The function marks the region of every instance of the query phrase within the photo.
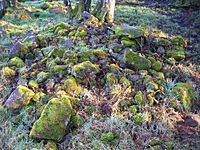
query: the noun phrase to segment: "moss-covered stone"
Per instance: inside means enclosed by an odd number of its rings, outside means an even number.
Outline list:
[[[94,55],[92,51],[88,50],[89,51],[78,52],[77,56],[79,61],[79,62],[90,61],[94,59]]]
[[[15,57],[10,60],[10,64],[13,66],[15,66],[19,68],[26,66],[25,65],[25,64],[22,59],[18,57]]]
[[[40,34],[36,36],[37,44],[42,47],[48,46],[48,43],[45,37],[46,36],[44,36]]]
[[[137,107],[134,105],[133,105],[131,106],[130,106],[129,110],[131,114],[132,112],[132,115],[135,115],[137,112]]]
[[[152,68],[157,71],[160,71],[162,68],[162,62],[158,61],[157,61],[152,64]]]
[[[35,93],[33,91],[26,87],[21,85],[19,85],[11,94],[7,100],[6,99],[5,105],[6,107],[16,109],[21,107],[30,103],[30,100],[34,97]]]
[[[70,120],[71,121],[70,124],[72,125],[69,125],[73,128],[77,128],[81,127],[84,123],[84,119],[79,115],[73,115]]]
[[[114,73],[117,73],[121,71],[119,70],[123,70],[117,65],[115,64],[110,64],[109,66],[109,70]]]
[[[52,140],[57,142],[61,142],[66,134],[67,128],[68,123],[73,112],[73,109],[71,103],[69,99],[61,98],[62,99],[56,98],[52,98],[47,104],[42,112],[41,116],[40,117],[34,124],[31,130],[30,135],[33,138],[38,139],[42,140],[40,139]]]
[[[50,74],[46,72],[42,72],[44,71],[41,72],[37,74],[37,79],[35,80],[39,83],[41,83],[47,80],[48,79]]]
[[[72,75],[77,78],[81,79],[85,79],[87,77],[91,75],[94,75],[98,73],[99,71],[99,67],[93,64],[89,61],[84,61],[86,62],[83,62],[73,66],[72,69]]]
[[[111,132],[110,132],[103,134],[101,137],[101,139],[102,141],[107,143],[110,144],[114,143],[118,138],[119,137],[115,134]]]
[[[141,106],[144,105],[144,94],[140,91],[138,92],[137,92],[134,98],[135,102]]]
[[[30,87],[38,89],[39,87],[38,83],[36,83],[38,82],[34,80],[30,80],[28,84]]]
[[[137,42],[135,40],[131,40],[127,38],[123,38],[122,37],[121,42],[125,47],[133,47],[137,46]]]
[[[3,75],[3,76],[7,78],[14,77],[16,75],[16,71],[12,69],[9,67],[5,67],[2,69]]]
[[[131,86],[132,82],[131,84],[131,80],[130,82],[126,77],[122,77],[119,81],[119,83],[127,87]]]
[[[169,57],[171,57],[178,61],[184,60],[186,56],[186,55],[184,50],[170,50],[166,52],[167,57],[171,58]]]
[[[105,77],[106,81],[106,84],[110,86],[111,86],[118,83],[118,79],[116,75],[111,73],[107,73]]]
[[[35,93],[35,94],[33,98],[32,97],[33,101],[38,102],[40,102],[41,98],[45,96],[46,96],[46,94],[42,92],[39,92]]]
[[[105,59],[106,55],[106,52],[102,50],[95,50],[94,53],[94,55],[100,59]]]
[[[193,104],[196,97],[196,95],[194,91],[194,90],[190,84],[186,83],[180,83],[182,82],[178,83],[177,83],[172,92],[175,98],[176,98],[182,102],[184,107],[188,110],[190,110],[192,106],[192,104]]]
[[[141,125],[144,123],[144,118],[142,113],[138,113],[133,116],[132,117],[133,120],[136,124]]]
[[[119,26],[115,28],[115,35],[121,37],[126,37],[132,39],[142,37],[144,36],[144,31],[141,30],[133,26]]]
[[[177,46],[185,48],[187,45],[187,41],[182,37],[181,36],[177,36],[177,37],[172,38],[172,44],[175,46]]]
[[[67,71],[67,66],[65,65],[55,65],[53,68],[53,72],[58,75],[64,75]]]
[[[79,95],[81,93],[82,89],[83,88],[79,85],[77,83],[75,79],[75,78],[72,77],[66,80],[65,81],[63,87],[62,85],[63,90],[65,90],[68,94],[73,95]]]
[[[144,57],[143,57],[136,53],[131,51],[127,51],[124,56],[124,60],[127,66],[128,66],[132,69],[138,70],[136,69],[143,70],[148,70],[151,66],[151,61],[147,59]]]

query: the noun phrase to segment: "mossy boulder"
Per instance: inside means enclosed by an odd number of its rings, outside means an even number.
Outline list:
[[[168,58],[173,58],[178,61],[184,60],[186,56],[185,51],[181,49],[179,50],[170,50],[166,52],[166,54]]]
[[[133,26],[117,26],[115,29],[115,35],[121,37],[126,37],[130,39],[136,39],[134,38],[144,37],[144,31]]]
[[[19,85],[11,94],[7,100],[6,99],[5,105],[6,107],[16,109],[20,108],[25,105],[29,104],[31,99],[34,97],[35,93],[33,91],[26,87],[21,85]]]
[[[83,62],[73,66],[72,69],[72,75],[77,78],[82,79],[86,79],[84,78],[89,77],[98,73],[99,71],[99,67],[97,65],[93,64],[89,61],[84,61],[86,62]]]
[[[152,69],[154,69],[156,71],[160,71],[161,70],[163,65],[162,62],[158,61],[154,62],[152,65]]]
[[[47,104],[42,112],[40,117],[34,124],[31,130],[30,135],[32,138],[42,140],[42,139],[51,140],[58,142],[61,142],[64,138],[65,135],[67,131],[68,124],[70,120],[71,114],[72,116],[74,109],[73,111],[72,105],[70,100],[66,98],[52,98]]]
[[[2,70],[3,76],[7,78],[14,77],[16,75],[16,71],[12,69],[9,67],[4,67]]]
[[[25,64],[22,59],[18,57],[15,57],[10,60],[10,64],[13,66],[16,66],[18,68],[24,67],[25,65]]]
[[[185,109],[186,108],[188,110],[190,110],[192,106],[192,104],[193,104],[196,97],[196,95],[192,86],[188,83],[183,83],[179,82],[181,83],[177,83],[172,92],[175,98],[176,98],[181,101]]]
[[[126,51],[124,57],[125,64],[132,69],[137,70],[137,69],[142,70],[148,70],[151,66],[151,61],[142,56],[141,56],[138,54],[132,51]]]
[[[41,72],[37,74],[37,79],[35,80],[39,83],[41,83],[47,80],[48,79],[50,74],[47,72],[42,72],[44,71]]]

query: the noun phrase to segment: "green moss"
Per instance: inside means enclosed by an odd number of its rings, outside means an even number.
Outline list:
[[[168,63],[172,65],[175,65],[176,64],[176,60],[172,57],[168,58]]]
[[[162,68],[162,62],[158,61],[157,61],[152,64],[152,68],[157,71],[160,71]]]
[[[124,58],[126,65],[127,65],[131,68],[137,70],[137,69],[142,70],[148,70],[151,66],[151,61],[141,56],[136,53],[131,51],[127,51],[125,54]]]
[[[169,57],[171,57],[178,61],[184,60],[186,56],[185,55],[185,51],[183,50],[170,50],[166,52],[167,57],[171,58]]]
[[[13,77],[16,75],[16,71],[12,69],[9,67],[4,67],[2,70],[4,77],[8,78]]]
[[[39,139],[54,140],[52,141],[60,142],[62,141],[65,135],[67,130],[67,126],[73,110],[70,100],[62,98],[63,99],[56,98],[52,98],[47,104],[42,112],[41,116],[40,117],[34,124],[31,130],[30,135],[32,138]]]
[[[35,80],[39,83],[41,83],[47,80],[48,79],[50,74],[46,72],[42,72],[44,71],[41,72],[37,74],[37,79]]]
[[[194,91],[194,90],[190,84],[186,83],[177,83],[172,92],[174,96],[175,97],[183,103],[184,108],[187,108],[185,109],[190,110],[192,106],[192,104],[193,104],[196,97],[196,95]]]
[[[32,97],[33,101],[38,102],[40,102],[41,98],[44,98],[42,97],[46,96],[46,94],[42,92],[39,92],[35,93],[35,94],[33,98]]]
[[[102,141],[107,143],[110,144],[114,143],[118,138],[119,137],[115,134],[111,132],[110,132],[103,134],[101,137],[101,139]]]
[[[25,65],[25,64],[22,59],[18,57],[15,57],[10,60],[10,64],[19,68],[26,66]]]
[[[39,86],[37,82],[38,81],[33,80],[30,80],[28,84],[29,86],[37,89],[38,87],[39,89]]]
[[[45,149],[43,150],[59,150],[57,144],[56,143],[52,141],[47,141],[49,142],[45,145]],[[34,150],[33,148],[32,150]],[[36,149],[35,148],[35,150],[36,150]]]
[[[65,74],[67,70],[67,66],[65,65],[55,65],[53,68],[53,72],[58,75],[64,75]]]
[[[137,92],[134,98],[135,102],[141,106],[144,105],[144,96],[142,92],[140,91],[138,92]]]
[[[160,46],[166,47],[170,46],[171,42],[167,39],[161,39],[156,43]]]
[[[147,85],[146,89],[148,93],[154,92],[159,89],[159,87],[157,83],[153,82],[149,82]]]
[[[105,77],[106,79],[106,84],[110,86],[111,86],[118,83],[118,79],[116,75],[111,73],[107,73]]]
[[[77,78],[81,79],[85,79],[87,77],[91,75],[89,74],[93,74],[93,75],[98,73],[99,71],[99,67],[93,64],[89,61],[84,61],[86,62],[83,62],[73,66],[72,69],[72,75]]]
[[[133,106],[130,106],[129,110],[134,116],[137,112],[137,107],[135,105],[131,105]]]

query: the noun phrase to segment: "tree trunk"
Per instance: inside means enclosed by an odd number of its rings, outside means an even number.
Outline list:
[[[70,16],[73,17],[80,17],[83,11],[84,12],[85,11],[90,12],[91,4],[91,0],[79,0],[79,1],[76,5],[74,9],[70,11]]]
[[[114,14],[115,4],[115,0],[98,0],[95,8],[93,12],[93,15],[99,19],[100,21],[105,22],[112,23],[114,20]]]

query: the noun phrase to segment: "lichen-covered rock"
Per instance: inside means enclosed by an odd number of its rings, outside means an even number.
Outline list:
[[[41,83],[47,80],[50,74],[46,72],[43,72],[43,71],[39,73],[38,72],[36,81],[39,83]]]
[[[15,57],[10,60],[10,64],[13,66],[15,66],[19,68],[23,67],[24,65],[25,67],[25,64],[22,59],[18,57]]]
[[[188,110],[190,110],[190,108],[191,108],[194,101],[196,97],[196,95],[194,91],[194,90],[190,84],[186,83],[180,83],[182,82],[178,83],[177,83],[172,92],[175,98],[176,98],[181,101],[184,107]]]
[[[62,141],[66,133],[68,124],[70,120],[70,118],[73,112],[73,109],[70,100],[66,98],[52,98],[47,104],[42,112],[41,116],[40,117],[34,124],[31,130],[30,135],[33,138],[41,140],[41,139],[52,140],[58,142]]]
[[[157,61],[152,64],[152,68],[156,71],[160,71],[162,68],[162,62],[158,61]]]
[[[183,50],[170,50],[166,52],[167,57],[171,57],[178,61],[184,60],[186,56],[185,51]]]
[[[119,26],[115,28],[115,35],[121,37],[126,37],[132,39],[138,38],[140,37],[144,37],[144,31],[133,26]]]
[[[2,70],[3,76],[7,78],[14,77],[16,75],[16,71],[12,69],[9,67],[4,67]]]
[[[151,66],[151,61],[142,56],[140,56],[140,55],[136,53],[131,51],[127,51],[126,53],[125,51],[124,60],[127,66],[131,68],[131,69],[138,70],[136,69],[143,70],[148,70]]]
[[[16,109],[28,104],[29,104],[30,100],[34,97],[35,93],[33,91],[26,87],[21,85],[19,85],[11,94],[7,100],[6,99],[5,105],[6,107]]]
[[[99,71],[99,67],[93,64],[89,61],[84,61],[86,62],[83,62],[73,66],[72,69],[72,74],[75,78],[76,77],[80,79],[83,79],[91,75],[94,75],[98,73]]]

